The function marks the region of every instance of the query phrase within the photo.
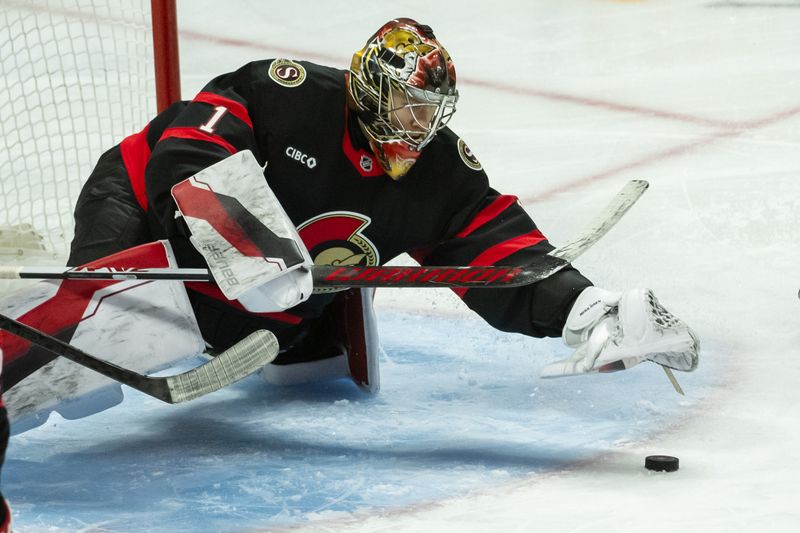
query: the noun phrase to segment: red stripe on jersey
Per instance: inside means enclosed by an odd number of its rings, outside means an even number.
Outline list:
[[[303,321],[303,317],[286,312],[281,312],[259,313],[247,311],[237,300],[228,300],[221,291],[217,285],[210,283],[188,282],[184,284],[189,289],[221,301],[234,308],[252,315],[261,317],[293,325],[299,324]]]
[[[200,102],[209,104],[216,107],[219,106],[225,107],[229,113],[243,122],[251,129],[253,129],[253,124],[246,107],[242,104],[236,101],[214,93],[206,92],[200,92],[193,100],[193,102]]]
[[[344,319],[344,332],[347,345],[347,359],[351,375],[356,384],[363,386],[369,386],[369,350],[366,338],[366,329],[364,314],[363,291],[359,290],[349,290],[333,305],[337,305]]]
[[[120,150],[124,165],[128,174],[135,197],[139,204],[146,213],[148,206],[145,184],[145,168],[151,154],[150,148],[147,142],[146,136],[149,128],[149,124],[140,132],[127,137],[120,143]]]
[[[537,244],[546,240],[546,237],[537,229],[527,234],[510,239],[489,248],[475,258],[468,266],[490,266],[520,250]],[[455,293],[462,298],[468,289],[466,288],[454,289]]]
[[[482,226],[495,218],[510,206],[518,201],[517,196],[502,195],[497,198],[488,206],[479,212],[468,225],[455,236],[461,238],[468,236]]]
[[[214,191],[193,185],[194,179],[182,181],[172,188],[173,197],[177,200],[181,213],[185,216],[207,221],[217,233],[244,255],[250,257],[263,257],[264,253],[252,240],[244,229],[228,212],[222,204]]]
[[[168,138],[178,138],[210,142],[218,145],[222,147],[230,153],[235,154],[238,150],[230,143],[220,136],[202,131],[193,127],[175,127],[166,129],[159,140],[159,142]]]

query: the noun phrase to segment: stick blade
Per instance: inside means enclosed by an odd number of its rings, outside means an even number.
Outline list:
[[[248,376],[274,360],[278,356],[279,344],[272,331],[260,330],[253,333],[208,362],[184,373],[172,376],[167,381],[169,396],[163,400],[173,404],[186,402],[223,388]]]
[[[594,220],[589,228],[577,238],[550,253],[569,262],[573,261],[602,237],[613,227],[617,224],[623,216],[637,201],[649,187],[649,182],[642,180],[630,180]]]

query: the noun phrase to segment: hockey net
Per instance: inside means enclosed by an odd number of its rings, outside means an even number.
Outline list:
[[[0,21],[0,119],[4,132],[0,139],[0,263],[64,263],[73,233],[73,209],[81,188],[101,154],[130,134],[142,129],[157,109],[153,19],[151,10],[163,9],[163,2],[144,0],[21,0],[1,2]],[[175,0],[171,0],[173,18]]]

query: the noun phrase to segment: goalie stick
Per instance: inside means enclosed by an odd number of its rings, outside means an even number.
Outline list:
[[[278,353],[278,342],[271,332],[264,330],[257,331],[202,365],[177,375],[161,377],[146,376],[97,358],[71,345],[8,317],[0,314],[0,328],[63,357],[137,390],[170,404],[180,403],[192,400],[225,387],[251,374],[274,360]]]
[[[371,267],[314,265],[311,269],[315,287],[323,288],[374,287],[402,287],[499,288],[523,286],[542,280],[566,266],[591,247],[615,225],[649,187],[649,182],[642,180],[630,180],[601,212],[589,228],[567,243],[539,259],[535,264],[523,266],[429,266],[422,267],[380,266]],[[0,279],[100,279],[123,280],[135,279],[214,282],[214,278],[207,269],[90,269],[82,268],[6,266],[0,268]]]

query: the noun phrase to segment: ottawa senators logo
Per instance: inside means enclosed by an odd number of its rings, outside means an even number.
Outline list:
[[[470,168],[474,170],[479,170],[483,169],[481,164],[473,153],[463,140],[459,138],[458,143],[458,151],[461,158],[464,163]]]
[[[369,217],[357,213],[345,211],[324,213],[301,224],[298,228],[298,232],[315,265],[343,265],[375,266],[379,264],[380,257],[377,248],[362,232],[372,221]],[[340,289],[332,289],[314,289],[314,293],[327,292],[333,292]]]
[[[306,78],[306,72],[303,66],[296,62],[285,59],[275,59],[271,64],[269,70],[269,77],[278,84],[287,87],[296,87],[302,84]]]

